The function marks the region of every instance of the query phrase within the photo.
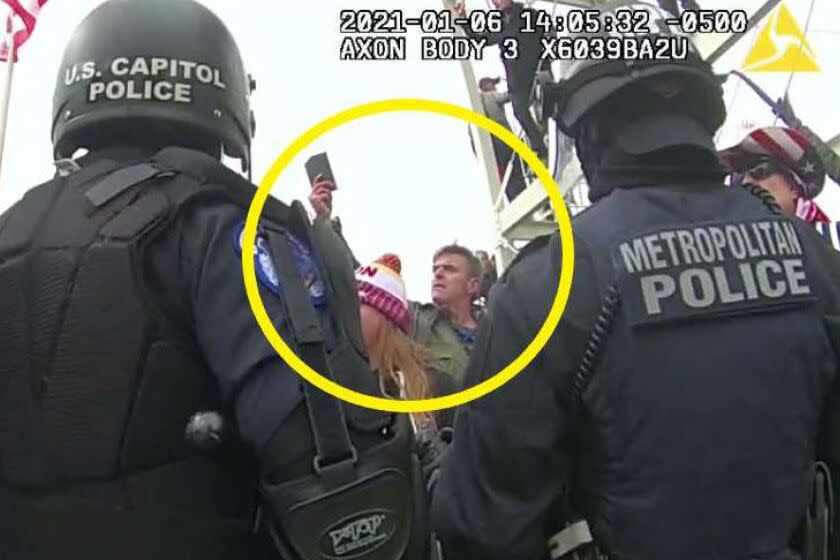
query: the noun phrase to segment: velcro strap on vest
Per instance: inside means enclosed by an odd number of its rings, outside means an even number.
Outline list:
[[[103,226],[100,233],[104,237],[116,240],[130,240],[135,238],[145,231],[149,230],[166,216],[171,206],[169,199],[162,192],[150,191],[145,193]]]
[[[97,183],[86,192],[86,197],[91,204],[96,208],[100,208],[131,187],[164,173],[164,172],[148,163],[142,163],[115,171]]]

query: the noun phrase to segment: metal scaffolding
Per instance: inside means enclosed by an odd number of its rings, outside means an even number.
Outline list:
[[[556,230],[556,223],[545,189],[529,170],[523,170],[527,183],[526,189],[510,202],[506,199],[504,186],[506,181],[511,175],[512,165],[521,165],[517,157],[508,163],[505,175],[500,181],[490,135],[485,130],[475,130],[478,157],[484,169],[494,210],[498,241],[495,251],[496,264],[500,272],[506,268],[523,245],[535,237]],[[572,153],[570,161],[563,165],[565,159],[560,149],[563,139],[553,120],[548,118],[548,144],[549,148],[548,167],[559,187],[570,213],[574,215],[587,206],[587,187],[577,159]],[[694,37],[693,41],[705,58],[713,62],[718,60],[744,37],[745,33],[733,34],[705,34]],[[750,14],[749,22],[750,28],[758,24],[782,0],[740,0],[738,7]],[[603,4],[604,0],[531,0],[523,3],[529,6],[543,9],[554,15],[558,6],[571,7],[594,7]],[[472,110],[480,113],[484,112],[472,63],[467,60],[460,62],[469,95]],[[442,0],[445,7],[452,8],[455,3],[451,0]]]

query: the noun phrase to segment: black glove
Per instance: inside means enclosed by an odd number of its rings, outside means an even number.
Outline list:
[[[427,492],[431,493],[437,479],[437,473],[443,458],[448,450],[454,436],[453,429],[448,427],[438,430],[434,423],[430,422],[418,428],[415,438],[415,448],[421,463],[421,467],[426,484]]]

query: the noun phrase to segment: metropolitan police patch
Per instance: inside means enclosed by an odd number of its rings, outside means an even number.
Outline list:
[[[613,260],[624,305],[631,326],[694,318],[763,312],[813,301],[802,245],[795,227],[788,219],[768,219],[747,222],[730,223],[722,222],[700,224],[674,229],[663,229],[621,241],[613,250]]]
[[[296,266],[308,290],[312,301],[314,305],[319,306],[326,304],[326,291],[324,283],[320,277],[316,263],[309,249],[292,235],[288,234],[292,254],[295,260]],[[258,227],[254,250],[255,264],[255,270],[258,281],[277,296],[282,296],[282,289],[274,262],[264,232]],[[244,230],[244,220],[236,228],[234,234],[234,247],[239,255],[242,251],[242,241]]]

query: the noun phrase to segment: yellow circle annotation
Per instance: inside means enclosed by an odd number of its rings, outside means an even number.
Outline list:
[[[256,320],[268,341],[285,362],[305,379],[320,389],[338,398],[361,407],[391,412],[410,413],[433,411],[462,405],[486,395],[508,382],[531,362],[545,345],[558,324],[567,303],[571,288],[574,264],[574,251],[571,221],[558,186],[548,170],[531,149],[506,128],[478,113],[454,104],[426,99],[406,98],[384,100],[362,104],[340,112],[322,121],[305,132],[289,145],[275,161],[261,181],[249,208],[242,236],[242,268],[247,297]],[[290,162],[305,148],[322,135],[342,125],[366,116],[399,111],[427,112],[453,117],[476,125],[509,145],[535,172],[547,193],[559,227],[562,256],[558,288],[546,319],[534,338],[518,357],[495,375],[476,385],[457,393],[435,398],[415,400],[400,400],[373,396],[353,391],[323,376],[298,357],[277,332],[265,309],[257,283],[253,258],[259,218],[272,187]]]

